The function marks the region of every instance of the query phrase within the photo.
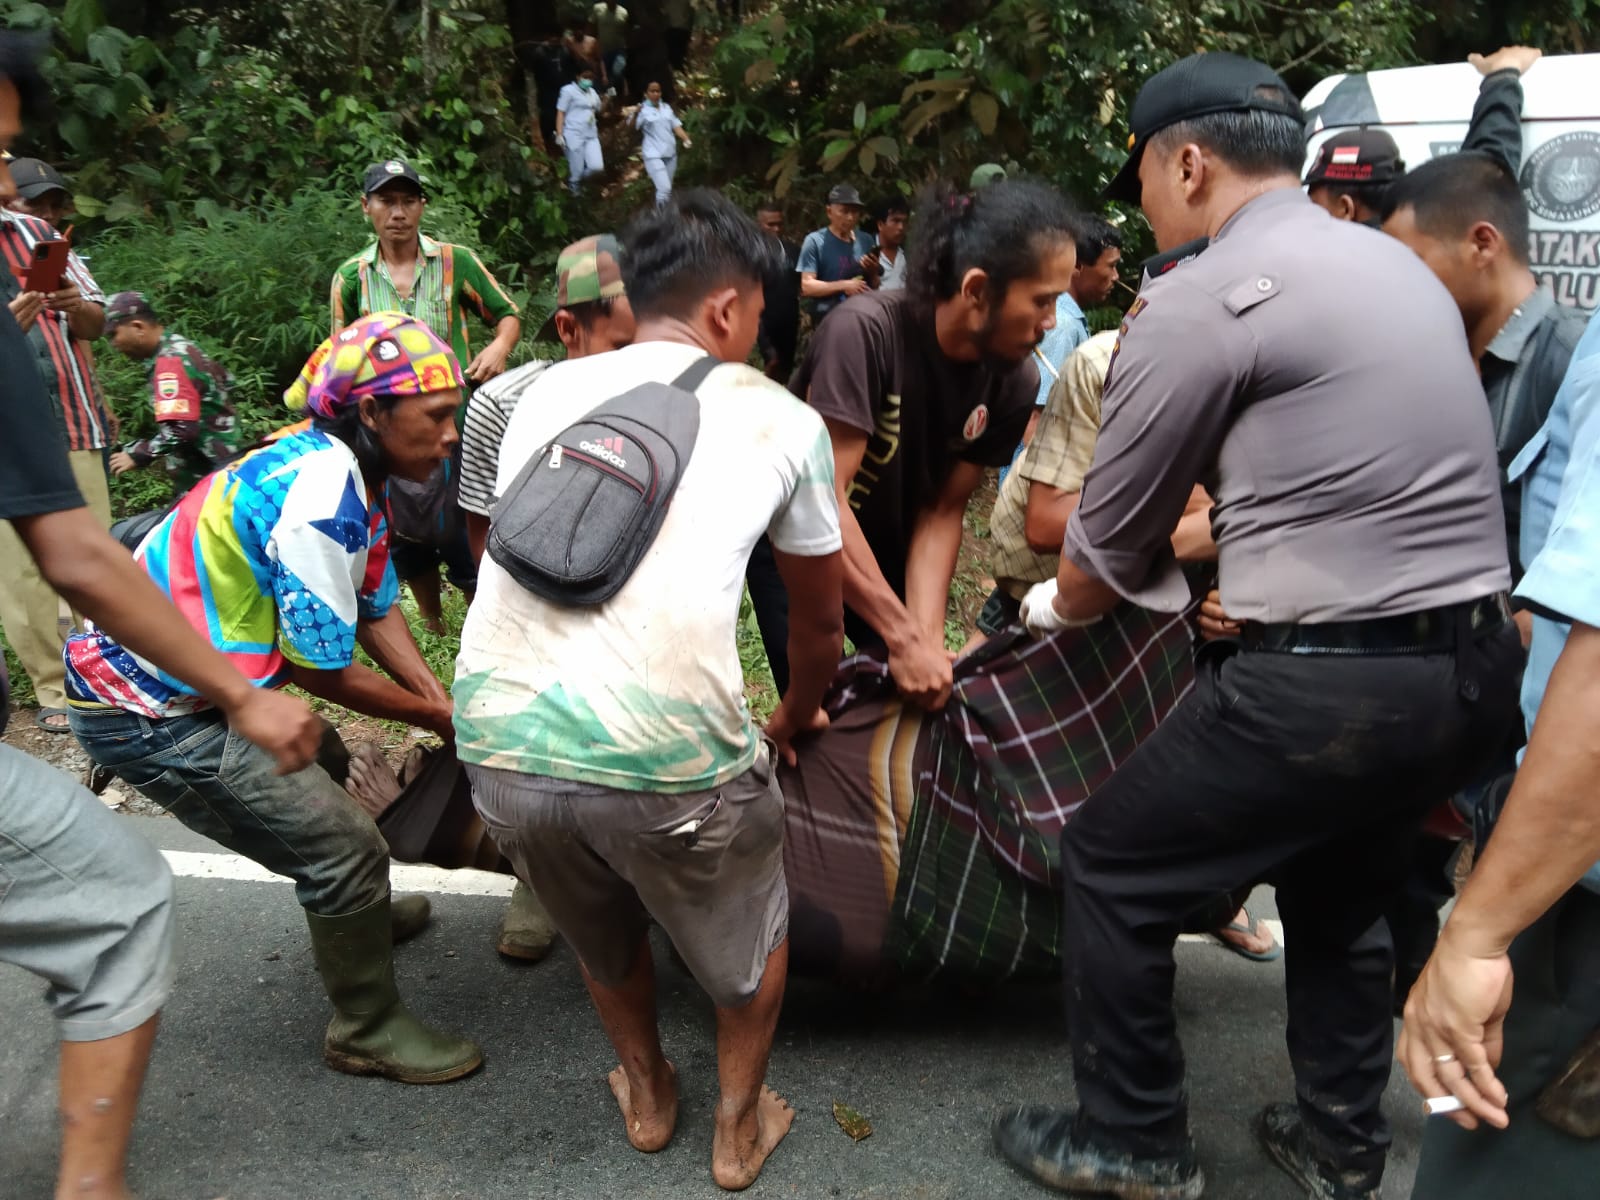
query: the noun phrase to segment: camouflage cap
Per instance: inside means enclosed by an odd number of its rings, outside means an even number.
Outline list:
[[[626,294],[620,268],[622,254],[620,243],[609,233],[585,238],[566,247],[557,259],[557,303],[560,308],[612,298]]]
[[[159,317],[145,295],[137,291],[123,291],[110,295],[104,311],[106,328],[108,331],[125,321],[135,319],[158,321]]]

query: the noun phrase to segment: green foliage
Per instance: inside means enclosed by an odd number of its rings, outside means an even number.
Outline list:
[[[334,267],[368,243],[373,233],[352,195],[320,183],[306,186],[285,199],[268,198],[248,209],[225,209],[209,198],[197,201],[170,226],[165,217],[142,216],[118,223],[94,244],[90,268],[104,291],[137,290],[145,292],[168,327],[191,339],[232,373],[236,382],[233,397],[244,445],[291,420],[280,398],[317,344],[329,334],[329,287]],[[96,362],[102,389],[120,419],[124,440],[149,435],[155,428],[146,364],[132,362],[103,343]],[[119,476],[113,483],[114,508],[118,515],[158,506],[168,494],[164,475],[155,468]],[[457,201],[443,197],[428,207],[424,227],[445,240],[469,240],[475,224]],[[489,265],[505,280],[519,272],[490,258]]]
[[[1054,182],[1082,202],[1091,203],[1124,156],[1128,108],[1145,78],[1196,50],[1231,50],[1269,62],[1301,93],[1329,74],[1414,64],[1422,42],[1443,62],[1516,39],[1566,50],[1585,49],[1585,22],[1600,14],[1600,0],[1448,0],[1442,7],[1417,0],[1310,0],[1290,6],[1273,0],[1076,0],[997,0],[993,3],[902,3],[885,7],[866,0],[781,0],[719,43],[711,62],[714,84],[705,124],[729,173],[764,182],[774,193],[816,213],[823,193],[839,176],[854,177],[874,190],[909,189],[934,174],[963,179],[977,162],[996,161]]]
[[[312,181],[356,194],[360,173],[370,161],[401,155],[417,163],[435,199],[447,199],[474,215],[470,243],[493,242],[511,261],[530,261],[567,233],[566,204],[544,158],[528,145],[526,120],[518,120],[505,81],[521,81],[511,61],[500,5],[438,0],[410,9],[370,3],[335,5],[299,0],[263,7],[193,8],[146,20],[149,30],[131,31],[109,25],[97,0],[46,5],[24,0],[0,0],[0,14],[9,26],[50,33],[53,49],[45,70],[63,109],[53,129],[40,134],[42,156],[73,166],[77,209],[94,227],[161,217],[175,225],[188,217],[190,204],[206,198],[219,207],[246,206],[291,194]]]

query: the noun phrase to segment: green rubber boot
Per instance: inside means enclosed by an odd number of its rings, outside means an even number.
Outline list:
[[[431,916],[431,903],[427,896],[418,894],[391,895],[391,924],[392,944],[398,945],[416,936],[426,928]]]
[[[332,918],[306,913],[316,964],[336,1013],[325,1036],[324,1058],[333,1069],[354,1075],[378,1075],[408,1084],[446,1083],[470,1074],[483,1064],[482,1050],[473,1042],[431,1029],[412,1016],[400,1001],[393,974],[391,901],[387,896],[361,910]]]
[[[553,922],[533,891],[519,879],[516,884],[501,926],[497,942],[497,951],[501,956],[535,963],[548,955],[557,932]]]

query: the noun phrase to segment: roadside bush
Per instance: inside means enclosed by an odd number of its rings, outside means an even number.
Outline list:
[[[285,200],[271,199],[245,210],[225,210],[210,200],[195,202],[188,217],[171,226],[164,218],[143,217],[118,223],[107,236],[89,245],[91,271],[107,294],[122,290],[144,291],[168,327],[192,340],[235,375],[234,399],[244,444],[287,422],[280,395],[330,328],[330,281],[336,265],[369,243],[373,235],[352,189],[324,183],[303,188]],[[97,365],[103,391],[120,418],[124,440],[148,435],[154,427],[146,364],[127,360],[103,341],[97,348]],[[130,473],[114,481],[113,497],[119,512],[139,511],[161,502],[166,486],[158,469]],[[458,204],[446,199],[429,203],[423,229],[434,237],[473,244],[476,225]],[[521,272],[480,249],[488,266],[522,304]],[[475,329],[475,344],[488,336]]]

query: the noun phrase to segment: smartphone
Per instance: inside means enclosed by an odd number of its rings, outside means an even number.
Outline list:
[[[33,257],[24,281],[24,290],[49,294],[59,290],[67,267],[70,245],[65,239],[37,242],[33,249]]]

